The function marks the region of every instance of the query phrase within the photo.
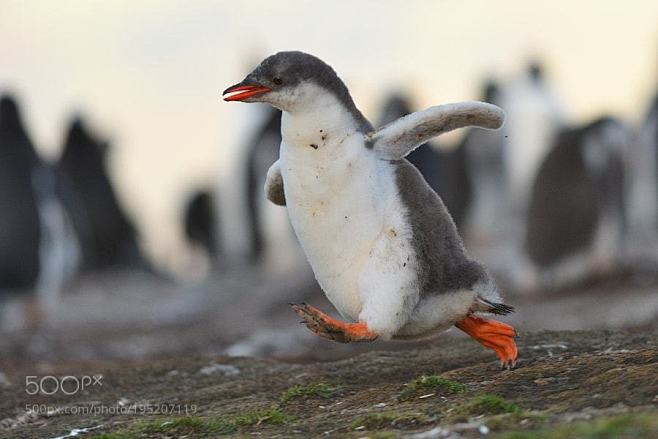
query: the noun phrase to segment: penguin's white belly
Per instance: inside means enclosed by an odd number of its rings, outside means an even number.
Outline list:
[[[378,255],[377,244],[390,219],[385,213],[391,201],[398,198],[389,178],[382,178],[386,167],[372,156],[364,154],[362,143],[353,138],[354,145],[347,145],[336,155],[337,150],[328,146],[323,149],[290,147],[283,143],[281,149],[281,168],[288,212],[294,229],[318,281],[330,301],[344,317],[357,320],[367,297],[362,294],[361,287],[364,272],[372,263],[372,258],[388,258],[390,255]]]

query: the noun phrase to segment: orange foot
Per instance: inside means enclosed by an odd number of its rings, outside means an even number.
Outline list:
[[[493,320],[489,320],[471,315],[454,325],[468,334],[484,346],[493,350],[500,359],[502,368],[510,369],[515,367],[518,353],[516,345],[513,339],[517,334],[514,328],[509,325]]]
[[[294,311],[301,317],[308,328],[317,335],[325,339],[343,343],[354,342],[365,342],[375,340],[378,336],[374,333],[369,331],[365,323],[346,323],[335,319],[322,312],[318,309],[305,303],[290,303]]]

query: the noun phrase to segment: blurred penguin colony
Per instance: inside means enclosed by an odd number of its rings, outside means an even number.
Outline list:
[[[469,252],[481,259],[507,288],[521,293],[554,290],[595,278],[623,273],[654,273],[658,267],[658,96],[648,100],[644,118],[630,124],[608,114],[579,126],[565,118],[562,103],[539,64],[531,64],[520,78],[484,82],[477,99],[498,105],[508,113],[504,128],[498,132],[471,129],[450,145],[445,142],[422,145],[408,157],[444,201],[465,240]],[[20,103],[12,95],[3,95],[0,102],[0,297],[26,296],[54,302],[78,276],[106,271],[127,270],[154,271],[140,250],[138,232],[122,208],[105,166],[112,147],[89,131],[82,118],[75,118],[67,128],[61,155],[53,164],[39,157],[21,115]],[[280,112],[259,108],[240,162],[234,164],[234,184],[192,193],[181,207],[181,228],[195,254],[217,274],[236,268],[254,270],[266,275],[292,275],[307,267],[284,210],[267,202],[262,191],[267,170],[278,157],[280,139]],[[392,93],[383,103],[375,125],[380,126],[418,109],[405,93]]]

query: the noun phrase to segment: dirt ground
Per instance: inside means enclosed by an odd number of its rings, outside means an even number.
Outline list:
[[[0,412],[0,436],[10,438],[44,438],[65,437],[124,438],[213,437],[226,434],[240,437],[413,437],[417,438],[466,437],[606,437],[658,437],[658,331],[565,331],[522,334],[519,338],[520,358],[518,369],[501,372],[492,353],[467,338],[442,337],[424,342],[412,350],[391,351],[374,350],[336,361],[302,362],[219,356],[187,357],[133,362],[121,361],[36,363],[27,368],[2,361]],[[27,395],[26,375],[61,377],[102,375],[102,383],[77,392],[69,385],[67,396],[60,391],[52,395]]]
[[[119,439],[235,436],[240,437],[413,437],[417,438],[500,437],[510,438],[633,437],[658,437],[658,282],[655,276],[612,278],[545,295],[507,295],[516,312],[504,319],[519,330],[520,363],[515,371],[499,371],[494,355],[455,329],[427,341],[343,345],[327,342],[311,335],[286,303],[290,301],[307,301],[328,312],[334,311],[308,274],[272,280],[254,274],[237,272],[194,285],[181,285],[162,279],[127,276],[87,279],[70,291],[37,328],[0,331],[0,438],[49,438],[72,437]]]

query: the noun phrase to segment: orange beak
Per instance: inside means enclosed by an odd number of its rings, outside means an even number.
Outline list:
[[[263,86],[247,85],[236,84],[226,89],[223,93],[223,95],[231,94],[231,95],[224,97],[224,101],[242,101],[250,97],[260,95],[271,91],[271,89]]]

